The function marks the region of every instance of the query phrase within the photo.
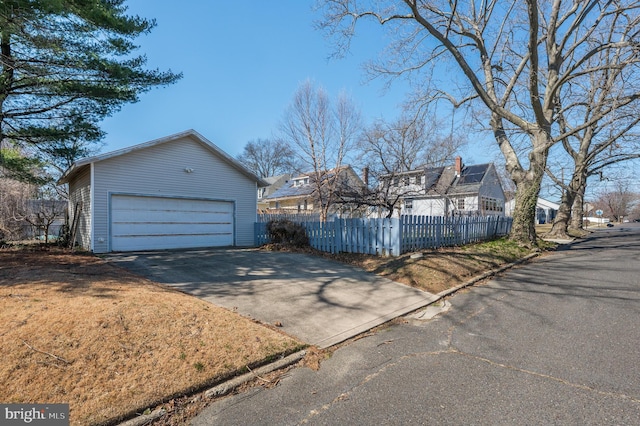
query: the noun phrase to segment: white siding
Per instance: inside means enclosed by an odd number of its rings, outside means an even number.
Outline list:
[[[422,199],[415,198],[413,201],[413,207],[411,213],[412,215],[427,216],[445,216],[445,205],[446,199],[442,198],[436,198]],[[406,214],[404,210],[402,214]]]
[[[226,162],[196,140],[188,136],[183,139],[163,143],[104,160],[94,163],[94,251],[98,253],[110,251],[109,204],[110,194],[147,195],[165,197],[187,197],[235,202],[235,246],[252,246],[254,242],[254,223],[256,219],[256,183]],[[184,169],[191,169],[192,173],[187,173]]]
[[[91,185],[90,166],[85,166],[78,174],[74,180],[69,183],[69,216],[70,225],[74,223],[75,208],[78,203],[82,203],[82,211],[78,220],[78,225],[77,229],[76,242],[80,248],[91,250]]]

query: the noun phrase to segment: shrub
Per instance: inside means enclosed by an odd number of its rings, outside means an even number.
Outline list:
[[[291,245],[297,247],[309,246],[309,240],[306,234],[305,228],[301,225],[288,220],[280,219],[278,220],[274,220],[267,223],[267,230],[269,233],[272,243]]]

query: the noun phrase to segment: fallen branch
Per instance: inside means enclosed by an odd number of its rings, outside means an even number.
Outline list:
[[[21,341],[30,349],[36,352],[44,354],[52,357],[65,363],[66,364],[71,364],[71,362],[63,358],[51,353],[37,349],[32,346],[27,342],[24,340]]]
[[[251,370],[251,368],[247,365],[246,367],[249,371],[250,372],[257,378],[267,383],[274,383],[269,380],[261,377]]]

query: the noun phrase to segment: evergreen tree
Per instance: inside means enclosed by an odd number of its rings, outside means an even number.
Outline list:
[[[22,147],[45,148],[51,153],[52,146],[68,147],[81,141],[89,145],[98,142],[104,135],[99,126],[101,120],[119,110],[124,104],[137,101],[140,94],[156,86],[168,85],[178,80],[181,76],[170,71],[145,70],[145,55],[136,55],[135,38],[150,31],[155,25],[155,21],[128,15],[123,0],[1,0],[0,7],[0,144],[12,143]]]

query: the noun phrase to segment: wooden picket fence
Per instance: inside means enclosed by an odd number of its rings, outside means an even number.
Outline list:
[[[264,223],[275,220],[288,220],[295,223],[314,222],[320,221],[320,213],[306,212],[307,213],[299,212],[290,213],[282,212],[280,213],[263,213],[257,215],[257,221]]]
[[[399,218],[366,219],[362,218],[343,219],[337,218],[329,222],[309,221],[296,221],[305,228],[311,246],[319,250],[332,253],[346,252],[351,253],[360,253],[385,256],[398,256],[403,253],[417,251],[421,249],[460,245],[492,239],[509,234],[513,219],[498,216],[476,217],[440,217],[418,216],[403,216]],[[255,242],[258,246],[271,242],[267,230],[267,222],[256,222],[255,227]]]

